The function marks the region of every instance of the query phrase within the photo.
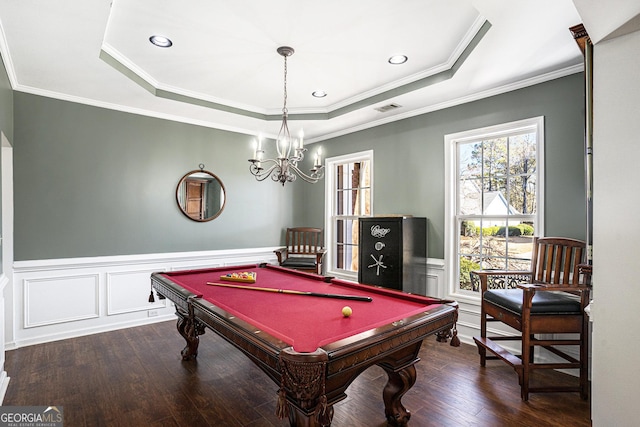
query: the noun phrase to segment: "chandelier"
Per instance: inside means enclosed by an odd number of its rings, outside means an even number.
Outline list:
[[[280,182],[283,186],[287,182],[293,182],[299,177],[308,183],[315,183],[324,177],[324,166],[322,165],[320,148],[316,154],[313,167],[307,175],[298,168],[298,163],[303,160],[305,151],[302,130],[299,138],[293,139],[288,128],[287,91],[287,58],[294,54],[294,48],[283,46],[276,50],[284,59],[284,104],[282,110],[282,123],[276,139],[277,159],[263,159],[264,153],[260,136],[256,142],[253,159],[249,159],[250,165],[249,169],[258,181],[262,181],[269,177],[275,182]]]

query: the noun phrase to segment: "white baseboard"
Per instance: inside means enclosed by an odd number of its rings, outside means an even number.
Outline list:
[[[177,320],[176,314],[163,314],[163,315],[150,318],[142,318],[130,321],[122,322],[112,322],[99,326],[87,328],[71,328],[66,331],[35,336],[20,340],[5,343],[5,350],[8,351],[27,346],[40,344],[101,333],[156,323],[173,320]]]
[[[8,376],[6,371],[2,371],[0,374],[0,405],[2,405],[10,381],[10,377]]]

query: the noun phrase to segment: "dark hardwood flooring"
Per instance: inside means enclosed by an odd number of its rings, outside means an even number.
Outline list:
[[[5,368],[11,378],[3,406],[56,405],[64,407],[64,427],[131,426],[175,427],[234,426],[266,427],[287,426],[288,422],[274,417],[277,386],[239,351],[210,331],[201,337],[198,361],[182,362],[179,354],[185,343],[175,329],[175,321],[155,324],[21,348],[7,352]],[[476,347],[463,344],[458,349],[436,341],[431,337],[423,344],[416,385],[403,397],[403,403],[413,413],[409,425],[414,427],[433,426],[590,426],[590,405],[575,393],[559,394],[533,394],[528,402],[521,402],[516,376],[512,369],[498,361],[490,362],[486,368],[479,367]],[[364,427],[382,427],[386,425],[381,394],[386,378],[384,371],[376,366],[364,372],[347,390],[348,397],[336,405],[333,426]],[[550,373],[562,381],[575,379],[559,373]]]

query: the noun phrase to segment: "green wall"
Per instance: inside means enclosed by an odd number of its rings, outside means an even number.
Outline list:
[[[13,93],[9,79],[5,69],[4,62],[2,57],[0,54],[0,132],[10,143],[13,139]],[[4,271],[2,263],[2,249],[0,246],[0,272]],[[2,221],[0,221],[0,235],[3,235],[2,225]],[[1,179],[0,180],[0,202],[2,194]],[[2,158],[2,150],[0,150],[0,161]],[[0,179],[2,174],[0,169]],[[0,210],[1,208],[1,201],[0,203]]]
[[[546,182],[545,217],[546,235],[558,235],[585,239],[584,166],[584,97],[583,74],[579,73],[530,87],[407,119],[318,143],[328,157],[372,149],[374,153],[374,214],[410,214],[416,216],[426,216],[429,220],[429,258],[444,258],[444,135],[539,116],[545,116],[545,178]],[[294,218],[300,223],[304,220],[313,225],[323,225],[324,203],[323,187],[297,189],[296,198],[304,199],[305,203],[297,204]],[[310,151],[315,151],[315,146],[309,145]]]
[[[259,183],[248,173],[251,137],[239,134],[77,104],[21,93],[14,93],[15,260],[154,253],[274,246],[282,244],[283,228],[297,225],[324,226],[324,184],[311,185],[300,181],[283,187],[270,181]],[[422,115],[318,143],[328,157],[372,149],[374,153],[374,214],[409,214],[429,217],[429,257],[444,258],[444,135],[531,117],[545,116],[546,194],[546,234],[584,238],[583,122],[583,74],[576,74],[505,94]],[[179,212],[175,200],[175,188],[179,180],[188,170],[197,169],[199,162],[222,179],[228,194],[227,204],[221,216],[208,223],[192,222]]]
[[[5,134],[5,135],[9,141],[13,141],[13,94],[8,76],[5,69],[4,62],[0,54],[0,131]]]
[[[270,181],[259,183],[248,172],[251,137],[244,135],[15,92],[14,194],[15,202],[15,260],[24,260],[172,252],[276,246],[281,243],[284,228],[291,224],[292,186],[284,187]],[[175,194],[177,183],[185,173],[198,168],[200,163],[220,178],[226,187],[227,199],[225,209],[219,217],[210,222],[200,223],[189,220],[178,210]]]

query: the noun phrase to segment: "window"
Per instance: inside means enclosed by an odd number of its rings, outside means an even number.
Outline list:
[[[477,283],[472,283],[469,271],[488,268],[514,270],[528,269],[530,265],[533,235],[542,235],[543,168],[543,117],[531,119],[445,136],[446,170],[446,186],[445,253],[449,284],[452,294],[478,296]]]
[[[325,203],[326,209],[325,222],[327,253],[325,261],[327,272],[336,275],[352,278],[357,277],[358,261],[358,216],[371,216],[372,211],[373,151],[366,151],[327,159],[327,173],[325,183]]]

